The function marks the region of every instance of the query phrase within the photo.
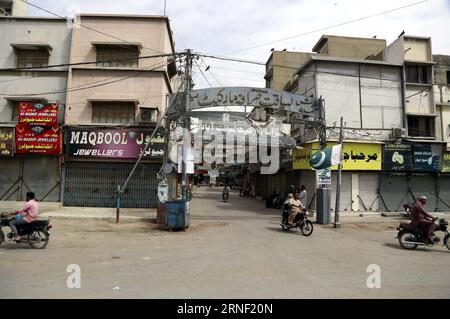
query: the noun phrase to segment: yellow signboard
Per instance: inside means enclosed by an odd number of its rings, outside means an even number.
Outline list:
[[[382,167],[382,144],[360,143],[344,143],[343,148],[343,153],[342,170],[372,170],[379,171]],[[319,150],[319,143],[306,144],[305,149],[293,149],[293,169],[312,169],[309,163],[310,156]],[[328,143],[326,147],[330,147],[338,143]],[[331,170],[337,170],[337,166],[332,166]]]

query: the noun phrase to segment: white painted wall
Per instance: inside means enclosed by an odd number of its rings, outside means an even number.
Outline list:
[[[330,126],[335,122],[339,124],[340,116],[344,116],[344,120],[347,128],[357,128],[389,130],[394,127],[402,127],[401,67],[373,65],[361,65],[361,79],[358,78],[359,71],[357,63],[321,63],[318,65],[317,82],[317,96],[322,96],[325,100],[325,108],[327,125]],[[360,84],[361,86],[361,101],[360,98]]]

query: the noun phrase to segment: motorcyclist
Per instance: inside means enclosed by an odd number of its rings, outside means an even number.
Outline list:
[[[32,192],[27,192],[26,197],[26,202],[24,206],[21,210],[9,213],[9,215],[18,215],[19,218],[14,219],[9,222],[9,225],[11,229],[13,236],[12,240],[17,241],[21,239],[18,233],[16,226],[24,225],[28,223],[32,222],[36,220],[38,215],[38,205],[35,199],[35,194]]]
[[[434,234],[435,227],[435,223],[434,221],[438,218],[434,218],[432,215],[425,211],[423,207],[427,202],[427,196],[420,196],[418,200],[414,204],[411,210],[411,226],[418,229],[425,231],[426,235],[427,235],[427,239],[426,239],[428,243],[432,243]]]
[[[290,206],[291,209],[290,214],[288,220],[288,224],[292,226],[293,226],[294,220],[298,213],[304,212],[303,211],[304,207],[299,198],[299,192],[295,192],[294,197],[289,199],[288,202]]]

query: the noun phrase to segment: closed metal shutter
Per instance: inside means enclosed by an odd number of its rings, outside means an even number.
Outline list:
[[[382,201],[383,199],[387,207],[387,211],[399,211],[403,210],[402,205],[407,202],[411,202],[411,197],[408,193],[408,180],[406,175],[391,175],[387,173],[382,173],[380,177],[380,191],[382,198],[380,198],[379,205],[380,210],[386,210]]]
[[[358,185],[359,202],[359,206],[360,210],[368,210],[377,211],[378,209],[377,191],[378,185],[378,174],[360,173],[358,177],[359,178]]]
[[[66,167],[64,193],[64,205],[69,206],[94,207],[116,207],[115,198],[118,185],[124,183],[134,164],[133,163],[105,162],[67,162]],[[157,173],[160,168],[160,164],[140,164],[136,170],[125,191],[121,198],[121,207],[126,208],[153,208],[157,206],[157,184],[158,186]]]
[[[0,175],[0,200],[13,200],[22,201],[26,199],[26,193],[30,191],[34,192],[38,201],[47,201],[58,202],[60,199],[60,182],[61,178],[59,160],[57,157],[30,157],[26,158],[16,158],[0,159],[1,174]]]
[[[352,199],[351,182],[352,174],[347,172],[342,172],[341,181],[340,204],[340,211],[351,211],[352,207]],[[334,212],[336,200],[336,195],[337,173],[332,171],[331,200],[331,208]]]
[[[438,210],[446,212],[450,211],[450,176],[446,175],[444,175],[439,177],[440,179],[439,184],[440,182],[440,188],[439,197],[440,199],[438,203]]]
[[[436,204],[435,181],[435,176],[431,175],[418,176],[412,175],[410,185],[411,190],[417,199],[421,195],[427,196],[428,200],[425,208],[429,211],[436,211]]]

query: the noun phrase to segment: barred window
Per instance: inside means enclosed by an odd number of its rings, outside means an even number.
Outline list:
[[[139,59],[139,50],[137,46],[130,46],[108,45],[96,45],[97,56],[96,60],[97,62],[97,66],[106,67],[124,67],[137,68]]]
[[[36,49],[32,50],[22,49],[16,49],[17,65],[18,68],[22,68],[43,67],[48,66],[49,58],[49,52],[45,49]]]
[[[135,124],[136,117],[135,110],[135,102],[92,102],[92,123],[101,124]]]

